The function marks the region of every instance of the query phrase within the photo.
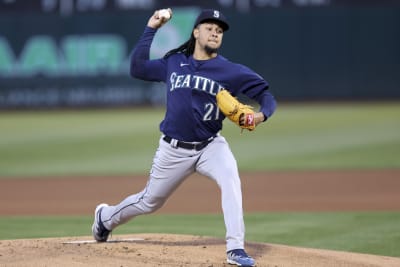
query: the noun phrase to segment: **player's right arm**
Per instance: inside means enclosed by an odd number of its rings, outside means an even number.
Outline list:
[[[152,81],[164,81],[166,73],[166,61],[163,59],[150,60],[150,47],[158,28],[162,27],[168,20],[159,16],[157,11],[156,11],[150,18],[144,32],[133,50],[131,54],[130,61],[130,73],[132,77],[138,78],[143,80]],[[170,14],[172,14],[172,10],[171,12],[169,8]]]

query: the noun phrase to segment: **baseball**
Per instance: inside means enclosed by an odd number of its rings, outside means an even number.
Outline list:
[[[168,20],[168,18],[169,20],[171,16],[169,11],[166,9],[162,9],[160,10],[159,10],[158,14],[159,18],[164,18]]]

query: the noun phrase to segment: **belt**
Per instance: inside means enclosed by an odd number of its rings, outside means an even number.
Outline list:
[[[204,141],[197,143],[191,143],[180,141],[178,141],[168,136],[164,136],[163,139],[166,142],[170,144],[171,144],[171,141],[175,140],[176,142],[175,147],[178,147],[190,150],[194,150],[199,151],[203,149],[210,143],[211,143],[216,136],[212,136],[212,137]]]

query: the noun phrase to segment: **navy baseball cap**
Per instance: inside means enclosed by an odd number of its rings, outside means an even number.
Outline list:
[[[229,25],[226,18],[220,11],[211,9],[205,9],[200,13],[195,22],[194,27],[195,27],[198,25],[207,21],[214,21],[218,23],[224,31],[227,31],[229,29]]]

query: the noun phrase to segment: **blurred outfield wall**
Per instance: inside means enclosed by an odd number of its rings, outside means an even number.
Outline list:
[[[188,38],[196,15],[201,8],[214,6],[225,12],[231,23],[231,30],[225,34],[221,53],[230,60],[247,65],[258,72],[270,82],[273,93],[280,100],[334,99],[345,100],[400,98],[400,1],[288,0],[242,0],[220,1],[168,1],[174,12],[173,20],[160,30],[152,48],[152,57],[160,57],[168,50],[177,46]],[[160,104],[165,101],[163,84],[138,81],[129,77],[129,53],[140,36],[149,17],[155,9],[165,7],[165,1],[152,1],[48,0],[16,1],[0,4],[0,108],[106,106]]]

